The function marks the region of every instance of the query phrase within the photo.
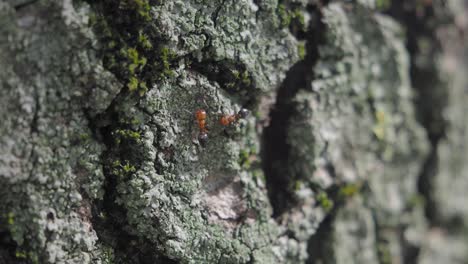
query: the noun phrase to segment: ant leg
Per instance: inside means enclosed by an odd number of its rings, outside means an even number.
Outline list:
[[[223,132],[226,137],[231,138],[231,136],[228,132],[227,129],[223,129]]]

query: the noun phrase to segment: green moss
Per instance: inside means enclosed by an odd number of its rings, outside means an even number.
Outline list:
[[[145,21],[149,21],[151,20],[151,16],[150,13],[151,7],[148,0],[129,0],[129,3],[132,3],[133,1],[135,9],[141,18]]]
[[[148,87],[152,87],[154,83],[163,79],[169,78],[175,75],[171,65],[172,61],[177,58],[176,53],[166,47],[154,47],[157,42],[153,39],[153,35],[148,32],[148,23],[151,19],[151,8],[149,0],[126,0],[122,1],[106,1],[96,3],[97,12],[95,30],[105,44],[103,54],[104,66],[116,75],[127,87],[130,92],[137,93],[142,96],[148,91]],[[115,15],[120,17],[123,19],[115,19]],[[151,61],[147,60],[151,57]]]
[[[388,134],[391,134],[391,130],[395,131],[389,115],[383,110],[375,110],[375,123],[372,129],[373,134],[378,141],[378,151],[380,154],[382,159],[387,160],[387,161],[391,160],[394,155],[394,150],[395,146],[393,142],[389,142]]]
[[[134,74],[136,69],[138,66],[137,64],[133,64],[133,63],[129,65],[128,69],[130,72],[130,73]]]
[[[246,69],[246,71],[244,71],[241,77],[242,84],[246,85],[244,86],[249,86],[251,83],[251,78],[249,73]]]
[[[130,76],[129,82],[127,84],[128,89],[132,92],[137,90],[139,86],[139,82],[137,78],[133,76],[131,78]]]
[[[117,46],[117,42],[112,40],[110,42],[109,40],[108,47],[108,48],[112,49],[116,47]]]
[[[14,224],[15,223],[14,218],[14,213],[10,212],[7,214],[7,222],[9,226],[10,224],[10,226]]]
[[[15,255],[16,259],[24,261],[27,261],[28,263],[37,264],[39,263],[39,258],[37,254],[35,252],[31,251],[27,252],[28,251],[20,250],[19,249],[15,251]]]
[[[305,18],[303,14],[303,12],[300,8],[296,8],[293,10],[288,10],[288,8],[283,4],[279,4],[277,8],[277,13],[280,20],[280,26],[284,28],[284,27],[288,27],[291,25],[296,28],[300,30],[305,31],[306,29]]]
[[[147,35],[145,34],[140,30],[139,32],[138,39],[139,44],[145,49],[151,49],[153,47]]]
[[[342,186],[339,190],[339,195],[342,197],[349,197],[353,196],[359,192],[361,188],[361,185],[359,184],[348,184],[344,186]]]
[[[120,167],[121,165],[121,161],[119,160],[114,160],[111,164],[112,167]]]
[[[231,71],[233,76],[236,80],[238,80],[240,79],[240,72],[237,70],[233,70]]]
[[[380,263],[385,264],[391,264],[392,262],[392,258],[390,250],[387,245],[381,242],[377,244],[377,250],[380,262]]]
[[[239,154],[239,163],[242,167],[247,168],[251,167],[250,166],[250,164],[249,159],[250,155],[249,151],[244,149],[245,150],[241,150]]]
[[[301,10],[302,9],[295,9],[291,15],[293,19],[297,21],[297,22],[303,31],[304,30],[306,29],[305,20],[304,16]]]
[[[277,8],[277,13],[279,17],[281,27],[287,27],[289,26],[291,22],[292,16],[288,11],[286,8],[286,6],[282,4],[279,4]]]
[[[384,140],[385,136],[386,122],[386,117],[384,112],[380,110],[378,110],[377,112],[376,110],[375,117],[376,123],[373,128],[373,132],[377,139],[382,140]]]
[[[259,169],[257,169],[252,172],[253,173],[253,177],[258,179],[264,183],[266,182],[265,174],[264,174],[263,170]]]
[[[90,12],[88,19],[88,26],[93,27],[91,26],[95,26],[98,21],[98,17],[97,16],[94,12]]]
[[[297,179],[294,183],[294,191],[297,191],[301,189],[302,185],[302,181],[298,180]]]
[[[91,135],[87,133],[82,133],[77,137],[79,137],[79,141],[83,142],[81,143],[85,143],[87,142],[91,139]]]
[[[142,96],[148,91],[148,88],[146,82],[142,81],[143,82],[139,82],[139,95]]]
[[[142,96],[148,91],[148,86],[147,88],[146,82],[138,80],[135,76],[131,76],[133,77],[130,77],[129,81],[127,84],[127,86],[130,92],[134,92],[137,91],[141,97]]]
[[[132,120],[130,120],[130,124],[135,125],[139,125],[141,123],[139,119],[135,118],[132,118]]]
[[[112,134],[114,137],[115,143],[118,144],[122,143],[122,140],[129,140],[133,142],[139,142],[141,136],[140,132],[131,130],[129,129],[116,129],[116,130],[112,132]]]
[[[320,192],[317,196],[317,198],[316,198],[321,207],[327,212],[331,211],[333,209],[334,205],[333,201],[329,199],[328,194],[327,196],[326,192]]]
[[[137,93],[141,96],[147,92],[148,88],[147,82],[153,83],[157,78],[157,74],[147,75],[150,70],[158,71],[159,68],[167,67],[167,64],[161,63],[161,66],[156,65],[152,65],[152,69],[147,69],[148,60],[146,52],[151,52],[153,47],[150,37],[144,32],[144,26],[150,19],[150,12],[151,8],[148,0],[126,0],[119,3],[107,2],[101,6],[98,3],[100,12],[96,14],[96,23],[94,27],[102,42],[106,43],[103,50],[104,58],[104,66],[113,72],[122,82],[126,82],[129,91]],[[119,20],[114,19],[114,16],[120,16],[126,18]],[[160,53],[155,52],[154,58]]]
[[[174,72],[171,70],[170,65],[170,61],[176,58],[176,54],[166,47],[163,47],[160,52],[160,57],[162,64],[163,68],[162,71],[162,77],[170,77],[174,76]]]
[[[379,10],[386,10],[390,8],[391,4],[391,0],[376,0],[376,8]]]
[[[13,240],[21,247],[24,243],[24,237],[22,223],[17,223],[16,221],[16,217],[15,213],[11,212],[9,212],[4,216],[6,221],[7,227],[10,233]]]
[[[106,59],[106,67],[111,68],[115,68],[117,65],[116,57],[112,55],[108,55]]]
[[[226,88],[231,89],[232,89],[237,85],[233,82],[228,83],[226,84]]]
[[[300,59],[303,60],[305,58],[306,54],[305,44],[306,43],[300,42],[297,47],[298,54]]]
[[[136,167],[130,164],[129,161],[125,161],[123,164],[120,160],[114,160],[111,165],[112,169],[112,174],[117,176],[120,177],[125,177],[131,174],[132,173],[136,172]]]
[[[426,202],[426,201],[425,197],[419,194],[415,194],[409,199],[408,204],[408,206],[411,208],[420,207],[424,207]]]
[[[31,263],[35,264],[39,264],[39,255],[38,257],[37,253],[33,252],[29,252],[29,259]]]
[[[256,156],[258,153],[257,148],[254,146],[250,146],[249,148],[243,149],[240,151],[239,156],[239,164],[245,169],[249,169],[253,166],[255,165],[257,159]]]
[[[145,57],[141,57],[137,50],[134,48],[129,48],[124,54],[126,55],[129,61],[129,64],[128,69],[131,74],[134,75],[137,70],[140,71],[144,68],[147,62],[147,60]]]
[[[118,129],[114,131],[114,135],[120,137],[127,139],[131,139],[136,141],[140,139],[141,137],[140,132],[135,131],[128,129]]]
[[[131,165],[128,163],[126,164],[122,167],[122,168],[125,173],[134,172],[136,171],[135,167]]]
[[[140,56],[138,52],[135,48],[130,48],[127,50],[128,58],[133,62],[131,63],[143,66],[145,65],[147,61],[146,58]]]
[[[119,118],[119,123],[124,125],[128,125],[135,126],[141,124],[142,120],[141,121],[138,117],[128,116],[121,116],[123,117]]]
[[[27,257],[27,253],[25,251],[17,250],[15,253],[15,257],[19,259],[26,259]]]
[[[245,70],[242,72],[238,70],[234,69],[235,70],[231,70],[232,75],[233,79],[233,82],[227,84],[228,88],[232,88],[236,86],[244,86],[242,87],[250,86],[252,83],[252,78],[250,74],[247,70]]]
[[[111,264],[115,263],[115,258],[114,249],[106,246],[107,247],[103,247],[102,252],[102,259],[103,263],[107,264]]]

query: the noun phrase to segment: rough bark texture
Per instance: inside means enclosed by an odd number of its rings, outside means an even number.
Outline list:
[[[387,0],[329,1],[299,0],[2,0],[0,10],[0,263],[468,263],[468,211],[466,192],[468,185],[468,114],[468,58],[465,33],[468,28],[466,0],[401,1]],[[207,110],[208,139],[205,145],[198,142],[199,128],[194,116],[197,109]],[[251,115],[224,128],[218,121],[221,114],[234,114],[242,108],[250,109]]]

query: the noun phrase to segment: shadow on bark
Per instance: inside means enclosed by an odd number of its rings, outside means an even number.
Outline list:
[[[443,115],[444,110],[448,104],[448,95],[447,84],[443,82],[439,73],[438,65],[437,61],[442,52],[442,46],[440,40],[437,36],[437,27],[442,23],[433,23],[441,19],[441,15],[436,14],[434,3],[428,3],[423,5],[419,5],[415,2],[397,1],[392,1],[392,5],[386,13],[404,25],[407,30],[407,37],[406,44],[410,57],[410,72],[412,87],[416,90],[415,106],[418,121],[422,124],[425,129],[431,145],[430,153],[422,167],[418,181],[418,191],[425,197],[425,211],[426,217],[430,224],[434,226],[441,224],[437,212],[436,204],[433,195],[433,182],[438,170],[438,162],[437,151],[439,142],[445,137],[447,126],[448,125]],[[430,44],[426,47],[421,45],[421,41],[425,41]],[[451,19],[448,17],[444,17],[443,19]]]
[[[313,71],[313,67],[317,62],[319,55],[318,49],[324,37],[325,26],[322,21],[321,9],[316,6],[308,6],[308,10],[311,15],[311,19],[306,40],[306,55],[304,59],[296,63],[287,73],[286,77],[278,91],[275,104],[273,109],[270,113],[270,124],[265,129],[263,136],[262,158],[269,198],[273,208],[273,217],[278,217],[296,204],[297,202],[294,196],[294,191],[292,187],[297,180],[290,176],[289,170],[290,162],[290,147],[287,141],[287,137],[290,117],[294,114],[294,108],[291,101],[300,90],[311,89],[311,83],[314,77]]]

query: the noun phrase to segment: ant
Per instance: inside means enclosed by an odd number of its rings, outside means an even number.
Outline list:
[[[208,140],[208,131],[206,125],[206,119],[207,115],[205,110],[204,109],[200,109],[196,111],[195,115],[200,131],[198,137],[198,139],[201,145],[203,146],[205,145],[207,140]]]
[[[203,109],[198,109],[195,113],[195,117],[198,124],[199,128],[198,140],[201,146],[205,146],[208,139],[208,131],[206,123],[207,115],[206,111]],[[226,126],[227,126],[236,122],[240,119],[244,119],[245,118],[249,115],[249,111],[246,109],[242,108],[237,114],[231,115],[223,115],[220,120],[221,125]]]
[[[220,121],[221,125],[226,126],[227,126],[236,122],[240,119],[244,119],[245,118],[249,115],[249,111],[247,109],[243,108],[236,114],[230,115],[225,115],[221,116]]]

